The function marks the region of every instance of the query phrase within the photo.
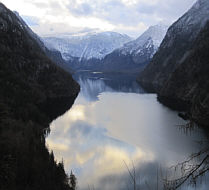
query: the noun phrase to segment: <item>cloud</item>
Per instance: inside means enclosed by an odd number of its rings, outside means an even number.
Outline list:
[[[93,13],[93,9],[92,8],[89,4],[85,3],[81,3],[83,4],[80,4],[76,6],[69,5],[68,7],[70,12],[78,16],[80,15],[83,16],[87,16],[92,14]]]
[[[21,16],[25,22],[26,22],[29,27],[38,26],[39,26],[40,21],[37,17],[29,16],[21,15]]]
[[[2,0],[2,2],[12,10],[17,10],[22,15],[23,15],[34,31],[41,35],[68,32],[77,32],[85,28],[98,28],[101,30],[111,30],[137,36],[139,36],[148,26],[156,24],[161,21],[165,21],[169,23],[172,23],[188,10],[195,1],[195,0],[154,0],[102,0],[104,1],[96,0],[61,0],[57,1],[53,0],[48,0],[44,1],[38,0]],[[31,17],[35,17],[39,19],[39,25],[34,25],[34,20],[32,24],[27,19]]]
[[[82,16],[84,15],[88,17],[89,16],[99,18],[117,26],[121,24],[127,26],[133,26],[139,23],[139,13],[135,10],[134,9],[136,8],[128,6],[121,1],[119,0],[100,1],[96,1],[92,0],[92,2],[91,2],[87,0],[85,3],[81,3],[81,4],[73,2],[74,3],[71,2],[68,7],[71,14],[73,14],[77,16]]]
[[[183,2],[179,0],[170,0],[172,1],[158,0],[153,1],[135,0],[130,1],[122,0],[109,0],[103,1],[87,0],[83,0],[81,4],[80,1],[75,1],[71,2],[69,6],[69,10],[71,14],[75,14],[77,16],[83,16],[85,13],[85,16],[100,18],[101,20],[105,20],[114,25],[115,26],[123,25],[123,26],[127,27],[139,25],[139,23],[144,23],[144,25],[148,26],[164,20],[171,23],[172,22],[179,17],[193,4],[194,0],[187,0]]]

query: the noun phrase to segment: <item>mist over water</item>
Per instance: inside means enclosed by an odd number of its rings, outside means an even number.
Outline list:
[[[187,123],[179,117],[177,113],[164,106],[158,102],[156,94],[147,94],[135,81],[135,76],[131,76],[119,74],[115,75],[111,74],[91,73],[79,73],[74,76],[81,86],[81,91],[76,100],[72,108],[62,116],[51,123],[51,132],[47,140],[48,148],[54,151],[55,157],[58,161],[63,159],[67,173],[73,170],[78,180],[79,189],[94,189],[109,190],[134,189],[126,166],[132,171],[133,164],[136,170],[137,187],[141,189],[156,189],[157,184],[160,190],[162,187],[162,179],[167,171],[167,168],[184,160],[193,153],[197,152],[201,149],[201,145],[197,141],[203,138],[203,134],[200,129],[196,129],[188,134],[184,133],[179,126]],[[206,190],[208,185],[204,181],[198,189]],[[195,189],[191,187],[186,189]],[[157,183],[157,176],[159,178]]]

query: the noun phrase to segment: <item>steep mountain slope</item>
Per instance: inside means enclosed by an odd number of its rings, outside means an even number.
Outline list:
[[[164,25],[156,25],[148,28],[140,37],[133,41],[127,43],[122,47],[116,50],[109,54],[102,60],[100,65],[102,65],[102,70],[109,70],[116,71],[131,70],[135,71],[143,69],[145,65],[149,62],[160,45],[166,33],[168,27]]]
[[[202,125],[209,126],[209,52],[209,22],[208,22],[195,41],[192,46],[193,48],[190,50],[190,54],[184,61],[173,73],[169,79],[166,83],[162,88],[159,94],[159,97],[161,101],[172,107],[181,108],[183,104],[183,106],[187,106],[187,110],[190,110],[190,114],[193,119]]]
[[[165,36],[166,32],[167,32],[168,26],[161,24],[157,25],[155,25],[150,27],[139,37],[135,40],[125,44],[122,48],[119,49],[121,53],[122,54],[126,55],[129,54],[135,56],[139,56],[143,54],[142,51],[146,48],[148,48],[152,46],[154,50],[150,52],[150,57],[153,57],[154,53],[156,52],[162,41]],[[137,58],[136,61],[134,62],[137,62]]]
[[[48,49],[45,45],[41,38],[31,30],[20,16],[18,12],[14,11],[16,12],[14,12],[16,16],[17,16],[19,20],[19,24],[24,28],[31,37],[32,38],[38,43],[40,47],[50,59],[60,67],[64,69],[69,72],[72,72],[71,68],[69,66],[62,57],[61,53],[57,50],[53,49],[53,50]]]
[[[163,42],[160,47],[158,52],[156,53],[151,62],[139,76],[139,82],[149,89],[158,93],[160,101],[174,109],[187,111],[192,119],[204,126],[209,126],[209,83],[208,85],[209,77],[209,61],[208,53],[209,47],[209,0],[198,0],[190,10],[182,17],[170,27]]]
[[[175,70],[179,65],[181,65],[190,54],[190,50],[193,46],[194,41],[201,30],[209,19],[209,0],[198,0],[188,12],[186,13],[168,29],[168,31],[158,51],[153,58],[151,62],[140,75],[139,79],[144,85],[148,86],[154,90],[159,91],[166,82],[170,76]]]
[[[69,190],[70,189],[67,183],[67,177],[64,171],[63,163],[57,164],[54,160],[53,153],[49,153],[45,145],[45,137],[49,131],[49,122],[70,108],[79,91],[79,87],[69,74],[57,66],[48,58],[40,45],[29,32],[28,29],[14,13],[7,9],[4,5],[0,3],[0,84],[1,88],[0,93],[0,189],[13,189],[20,190],[28,189],[32,190],[39,189]]]
[[[80,61],[83,60],[88,60],[93,58],[100,59],[115,49],[120,47],[125,43],[131,40],[130,36],[120,34],[115,32],[102,32],[100,33],[92,33],[84,35],[73,35],[53,37],[47,37],[43,38],[45,45],[50,49],[55,49],[61,52],[62,55],[65,60],[68,61],[72,59],[72,57],[78,57]]]

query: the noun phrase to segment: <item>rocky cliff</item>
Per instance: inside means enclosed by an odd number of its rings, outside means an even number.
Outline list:
[[[159,99],[168,105],[177,109],[185,109],[190,110],[190,114],[193,119],[202,125],[209,126],[209,52],[209,21],[204,28],[199,34],[197,39],[193,42],[193,47],[190,51],[190,53],[184,61],[172,74],[168,81],[164,85],[161,89],[159,93]]]
[[[151,62],[140,75],[139,80],[145,85],[150,87],[154,90],[159,91],[161,87],[165,84],[167,80],[175,69],[184,62],[184,61],[188,56],[199,33],[209,19],[209,4],[208,0],[198,0],[187,13],[186,13],[179,19],[169,28],[167,33],[158,51],[154,56]]]

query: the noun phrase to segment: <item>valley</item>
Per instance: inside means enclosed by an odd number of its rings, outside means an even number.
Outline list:
[[[73,1],[74,5],[66,1],[53,2],[49,0],[43,4],[39,2],[24,2],[25,6],[35,6],[38,13],[34,13],[32,8],[30,17],[16,11],[12,11],[0,2],[0,159],[0,190],[110,190],[141,189],[174,190],[178,189],[191,190],[208,190],[209,184],[209,149],[208,145],[209,115],[209,0],[190,1],[191,8],[187,6],[182,16],[180,8],[186,4],[178,4],[167,2],[165,7],[161,7],[160,12],[169,7],[170,12],[166,10],[163,16],[158,12],[157,3],[147,4],[140,1],[105,1],[101,6],[96,2]],[[134,38],[124,33],[130,34],[140,28]],[[16,4],[18,11],[26,11]],[[88,23],[90,28],[80,27]],[[69,23],[74,24],[74,29],[69,27]],[[132,20],[126,20],[130,15]],[[149,17],[145,16],[147,10]],[[133,15],[128,10],[133,10]],[[173,14],[177,15],[174,20]],[[140,6],[144,7],[143,11]]]

